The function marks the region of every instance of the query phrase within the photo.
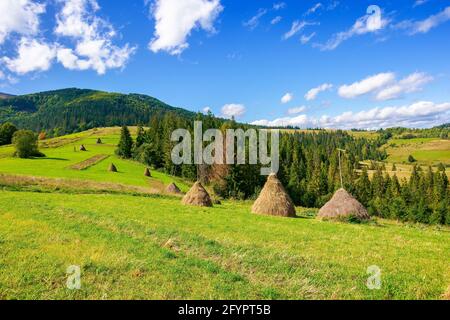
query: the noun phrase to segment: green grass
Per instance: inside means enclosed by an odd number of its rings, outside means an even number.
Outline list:
[[[0,298],[7,299],[341,299],[441,299],[450,284],[450,229],[437,229],[430,227],[406,226],[384,221],[361,225],[323,222],[308,218],[289,219],[250,215],[250,203],[226,202],[222,205],[207,209],[181,206],[179,199],[167,197],[137,197],[121,195],[80,195],[13,192],[2,191],[0,197]],[[66,288],[66,268],[71,265],[79,265],[82,270],[82,290],[71,291]],[[372,265],[378,265],[382,271],[382,286],[380,290],[369,290],[366,286],[367,268]]]
[[[189,186],[180,179],[177,179],[160,172],[153,170],[151,179],[143,176],[144,172],[145,166],[134,161],[120,159],[114,154],[119,138],[120,128],[108,128],[95,131],[91,130],[86,132],[42,142],[46,144],[62,144],[62,146],[49,148],[41,148],[41,150],[46,156],[45,158],[29,159],[20,159],[12,157],[14,150],[11,146],[0,148],[0,173],[45,177],[73,179],[126,184],[130,185],[148,187],[154,182],[158,182],[167,185],[175,181],[182,191],[187,191]],[[111,155],[109,158],[94,165],[85,170],[74,170],[69,167],[100,154],[107,155]],[[108,172],[109,163],[114,163],[120,172],[112,173]],[[79,151],[79,147],[82,143],[87,148],[87,152],[83,152]],[[97,146],[96,141],[99,136],[102,140],[103,144]],[[74,142],[70,139],[79,139]],[[66,145],[64,141],[70,141]]]
[[[389,162],[402,163],[408,163],[408,156],[411,155],[422,165],[434,165],[442,163],[450,165],[450,140],[443,140],[435,138],[417,138],[413,139],[393,139],[389,141],[387,145],[388,159]]]

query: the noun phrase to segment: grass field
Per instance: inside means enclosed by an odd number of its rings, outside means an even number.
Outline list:
[[[287,219],[250,215],[250,203],[228,202],[210,209],[181,206],[179,199],[168,197],[142,197],[119,195],[83,195],[13,192],[0,192],[0,271],[0,298],[7,299],[263,299],[442,299],[450,286],[450,230],[427,227],[405,226],[385,221],[359,225],[322,222],[309,218]],[[82,289],[73,291],[66,288],[66,268],[71,265],[81,266]],[[382,285],[380,290],[369,290],[366,286],[367,268],[372,265],[378,265],[382,271]]]
[[[133,161],[120,159],[113,154],[119,140],[120,128],[105,128],[96,130],[91,130],[81,133],[41,142],[41,150],[46,156],[45,158],[29,159],[20,159],[12,157],[14,151],[12,146],[0,148],[0,173],[29,176],[60,178],[113,183],[153,188],[169,184],[175,181],[182,191],[187,191],[189,187],[184,181],[169,176],[160,172],[152,171],[152,178],[144,177],[144,165]],[[109,155],[108,158],[93,165],[84,170],[74,170],[73,167],[99,155]],[[109,163],[113,163],[118,167],[119,173],[108,173]],[[81,144],[87,148],[86,152],[78,151]],[[103,144],[96,144],[98,137],[102,140]]]
[[[417,160],[419,164],[426,165],[435,165],[442,163],[450,166],[450,140],[444,140],[433,138],[418,138],[414,139],[394,139],[390,140],[386,149],[389,156],[387,160],[391,163],[408,163],[408,156],[411,155]]]
[[[226,201],[209,209],[181,206],[180,198],[162,193],[164,187],[174,181],[186,192],[191,184],[152,169],[152,178],[144,177],[144,165],[135,162],[119,159],[113,154],[119,138],[120,128],[103,128],[41,142],[41,150],[47,157],[40,159],[18,159],[12,157],[12,146],[0,147],[0,299],[435,299],[450,298],[450,228],[400,224],[392,221],[374,220],[365,224],[351,224],[324,222],[313,219],[317,210],[298,208],[299,219],[288,219],[259,216],[250,213],[251,203]],[[81,267],[82,290],[66,289],[67,268],[73,265]],[[368,267],[373,265],[381,268],[381,290],[369,290],[366,285]],[[118,168],[120,173],[111,173],[106,170],[112,161]],[[407,171],[407,165],[396,165],[400,172]],[[82,143],[88,152],[77,151]],[[99,136],[104,144],[95,144]]]

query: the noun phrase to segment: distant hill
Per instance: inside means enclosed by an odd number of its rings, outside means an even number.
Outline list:
[[[31,129],[35,131],[57,129],[62,133],[68,133],[98,127],[103,127],[127,125],[147,124],[153,114],[172,112],[186,118],[195,118],[195,113],[183,109],[170,106],[159,100],[149,96],[137,94],[123,94],[81,89],[72,88],[18,96],[5,95],[5,98],[0,99],[0,123],[9,121],[21,128]]]
[[[4,93],[0,92],[0,99],[6,99],[14,97],[14,95]]]

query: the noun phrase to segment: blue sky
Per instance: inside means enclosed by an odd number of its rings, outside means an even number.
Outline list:
[[[296,125],[302,127],[356,128],[374,128],[395,126],[428,127],[450,121],[450,0],[337,1],[329,0],[304,1],[160,0],[138,0],[118,1],[96,0],[0,0],[0,91],[19,94],[69,87],[87,88],[126,93],[144,93],[158,98],[172,105],[195,111],[212,110],[214,114],[228,117],[234,115],[238,120],[267,125]]]

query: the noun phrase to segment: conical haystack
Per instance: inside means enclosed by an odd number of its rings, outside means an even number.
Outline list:
[[[168,193],[179,194],[183,193],[181,191],[175,183],[171,183],[166,189],[167,194]]]
[[[81,145],[79,149],[81,151],[87,151],[84,145]]]
[[[149,168],[146,168],[144,172],[144,176],[149,177],[151,177],[152,176],[150,171]]]
[[[116,167],[113,163],[111,163],[108,170],[110,172],[118,172],[117,168]]]
[[[99,138],[98,138],[96,143],[98,144],[102,144],[102,140]]]
[[[268,179],[258,198],[255,202],[252,208],[252,212],[258,214],[287,217],[296,217],[296,212],[295,207],[292,200],[279,180],[275,174],[271,174]]]
[[[190,205],[208,207],[212,207],[213,205],[210,196],[200,182],[196,182],[186,195],[183,197],[182,202],[185,205]]]
[[[365,207],[350,194],[344,189],[339,189],[334,195],[331,200],[324,205],[319,211],[318,218],[324,219],[337,220],[343,220],[347,219],[352,218],[359,220],[366,220],[371,219]]]

